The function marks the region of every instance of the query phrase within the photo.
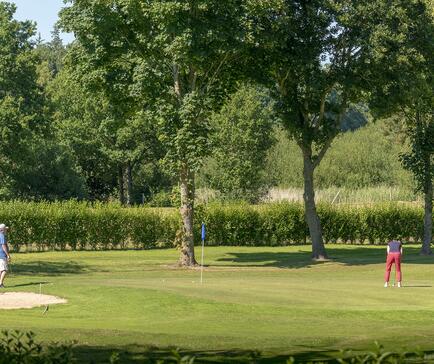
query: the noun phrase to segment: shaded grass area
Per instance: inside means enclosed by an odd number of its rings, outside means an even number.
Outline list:
[[[97,362],[107,361],[113,351],[119,351],[124,363],[170,356],[172,348],[180,348],[184,355],[195,354],[200,362],[249,362],[252,358],[259,362],[278,363],[290,355],[303,360],[334,357],[338,349],[371,350],[376,339],[392,350],[434,349],[434,257],[419,257],[419,246],[406,246],[403,266],[404,288],[383,289],[385,246],[369,246],[327,245],[332,262],[312,263],[308,246],[276,247],[212,247],[205,250],[204,284],[199,283],[199,270],[174,269],[178,252],[171,250],[83,252],[56,252],[13,255],[12,273],[7,280],[7,291],[31,291],[57,295],[68,299],[68,304],[50,307],[49,313],[44,315],[42,307],[28,310],[7,311],[0,321],[1,329],[33,330],[40,341],[76,341],[75,352],[81,363],[91,359]]]
[[[254,350],[216,350],[214,351],[180,350],[176,348],[168,348],[162,349],[150,347],[146,348],[140,347],[129,346],[117,349],[102,347],[75,347],[75,355],[79,362],[84,362],[90,357],[96,362],[105,362],[115,353],[118,355],[122,363],[155,363],[162,360],[169,362],[173,362],[174,357],[178,356],[182,358],[193,357],[195,363],[268,363],[286,363],[290,358],[294,358],[296,362],[325,361],[332,363],[336,361],[337,352],[324,351],[318,350],[308,350],[305,352],[290,353],[286,354],[266,353]]]

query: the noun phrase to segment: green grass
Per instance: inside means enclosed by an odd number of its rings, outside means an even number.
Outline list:
[[[383,288],[384,247],[366,246],[327,245],[329,253],[334,260],[326,263],[312,263],[309,256],[310,246],[277,247],[218,247],[206,248],[204,282],[200,285],[200,271],[178,269],[174,266],[178,253],[173,250],[82,252],[60,252],[15,254],[12,268],[13,274],[6,279],[7,291],[24,291],[37,292],[42,281],[42,292],[68,298],[68,304],[52,306],[45,316],[42,308],[1,312],[0,327],[6,329],[33,330],[39,339],[45,341],[77,341],[76,352],[83,358],[98,354],[101,359],[116,349],[131,351],[130,359],[138,358],[145,348],[179,347],[187,351],[212,354],[221,351],[235,358],[249,350],[260,350],[269,358],[282,354],[316,355],[344,348],[360,350],[372,349],[376,339],[393,350],[434,349],[434,258],[418,256],[418,246],[406,246],[403,270],[404,288]]]

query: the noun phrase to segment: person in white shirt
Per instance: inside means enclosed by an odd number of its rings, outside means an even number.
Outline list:
[[[0,288],[5,288],[4,284],[3,284],[6,274],[8,270],[8,264],[11,258],[9,252],[9,250],[7,242],[6,235],[8,228],[5,224],[1,223],[0,226]]]

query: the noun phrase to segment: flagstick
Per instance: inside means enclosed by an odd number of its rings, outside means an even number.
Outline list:
[[[203,281],[203,268],[204,250],[205,232],[205,225],[206,224],[202,223],[201,235],[202,239],[202,244],[201,261],[201,273],[200,282],[202,285]]]
[[[204,239],[202,239],[202,245],[201,262],[201,276],[200,281],[202,285],[203,279],[203,266],[204,250]]]

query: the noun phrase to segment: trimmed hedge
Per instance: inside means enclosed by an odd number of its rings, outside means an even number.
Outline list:
[[[113,249],[136,248],[143,249],[164,246],[171,246],[181,225],[178,209],[141,207],[123,208],[114,204],[100,204],[90,205],[72,201],[61,203],[44,203],[6,202],[0,203],[0,221],[12,227],[8,238],[15,251],[25,246],[26,250],[67,249]],[[200,239],[200,225],[203,220],[207,226],[207,245],[274,246],[308,242],[308,230],[304,218],[304,209],[300,203],[278,203],[254,206],[245,204],[214,204],[197,207],[195,223],[196,239]],[[421,241],[423,234],[423,209],[419,206],[392,203],[367,206],[333,205],[319,204],[318,210],[322,224],[325,242],[380,244],[392,239],[400,239],[417,242]]]
[[[8,202],[0,203],[0,221],[10,226],[9,241],[14,250],[18,250],[24,247],[28,250],[40,250],[53,249],[60,250],[71,249],[76,250],[81,249],[96,250],[100,249],[147,248],[170,244],[173,240],[180,223],[177,213],[174,209],[152,208],[124,208],[114,204],[97,204],[89,206],[85,203],[71,202],[44,203]]]
[[[306,243],[309,239],[309,233],[307,225],[304,219],[304,209],[301,203],[277,203],[256,206],[242,205],[210,205],[197,217],[207,224],[207,244],[212,245],[239,245],[262,246],[285,245],[297,243]],[[322,224],[324,240],[328,242],[341,243],[361,243],[380,244],[395,239],[416,242],[421,242],[423,235],[423,209],[419,206],[396,203],[383,203],[366,206],[336,205],[324,204],[318,204],[318,212]]]

